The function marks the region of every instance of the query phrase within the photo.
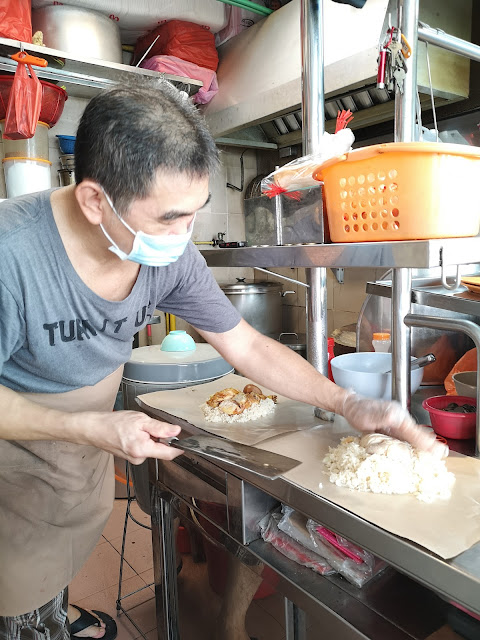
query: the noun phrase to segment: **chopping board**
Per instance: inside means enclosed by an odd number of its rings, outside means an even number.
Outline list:
[[[205,431],[245,445],[254,445],[272,437],[296,431],[309,429],[322,423],[320,419],[314,416],[314,410],[312,406],[277,395],[277,402],[273,414],[249,422],[222,423],[210,422],[206,420],[200,406],[212,395],[218,391],[231,387],[241,390],[252,381],[236,374],[230,374],[212,382],[176,390],[168,390],[155,392],[138,396],[141,403],[148,407],[154,408],[180,418]],[[262,392],[266,395],[270,395],[274,393],[261,385]]]

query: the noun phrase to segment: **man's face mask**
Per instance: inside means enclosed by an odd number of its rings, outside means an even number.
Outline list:
[[[122,260],[129,260],[137,263],[155,267],[166,266],[178,260],[184,252],[191,237],[195,218],[192,221],[185,234],[158,235],[150,235],[140,231],[135,232],[120,216],[107,193],[102,189],[108,203],[120,221],[134,236],[134,240],[132,248],[129,254],[121,250],[111,237],[110,237],[101,223],[100,226],[105,236],[113,244],[108,248]]]

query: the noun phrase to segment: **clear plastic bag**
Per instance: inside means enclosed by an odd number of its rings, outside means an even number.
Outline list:
[[[280,513],[273,513],[265,518],[260,522],[260,526],[263,540],[270,543],[283,555],[301,565],[311,569],[317,573],[323,575],[329,575],[335,573],[334,569],[320,556],[316,553],[304,547],[283,532],[279,530],[278,523],[282,517]]]
[[[331,565],[335,569],[350,582],[360,588],[387,566],[385,562],[377,558],[371,553],[352,543],[346,539],[323,527],[309,518],[306,525],[317,553],[322,554]]]
[[[304,156],[296,159],[273,172],[263,179],[261,187],[263,194],[272,197],[285,192],[292,192],[318,185],[318,181],[311,177],[319,165],[332,158],[341,156],[350,151],[354,140],[354,133],[346,127],[334,134],[324,132],[321,145],[321,150],[318,154]]]
[[[380,560],[367,551],[331,532],[328,533],[336,537],[335,546],[326,539],[325,535],[317,531],[317,528],[323,529],[319,524],[297,512],[290,507],[283,505],[282,510],[282,516],[278,524],[278,528],[311,551],[324,558],[331,567],[356,586],[360,588],[387,566],[385,562]],[[351,558],[355,555],[355,560]]]

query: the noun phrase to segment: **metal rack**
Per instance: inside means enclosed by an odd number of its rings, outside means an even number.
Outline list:
[[[48,60],[49,66],[45,68],[35,67],[35,72],[39,78],[49,81],[59,82],[64,85],[69,95],[82,98],[90,98],[101,90],[111,87],[120,82],[125,82],[136,77],[149,78],[153,80],[161,78],[165,79],[186,91],[191,95],[195,94],[203,84],[201,81],[174,75],[160,73],[132,66],[77,55],[73,56],[65,52],[58,50],[10,39],[0,38],[0,70],[14,73],[18,64],[8,57],[21,49]]]

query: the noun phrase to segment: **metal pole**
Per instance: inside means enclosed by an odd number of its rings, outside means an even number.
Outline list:
[[[404,408],[408,408],[410,403],[410,330],[404,322],[405,316],[410,313],[411,305],[411,268],[393,269],[392,283],[392,398],[398,401]],[[417,37],[419,6],[419,0],[400,0],[398,22],[401,33],[405,36],[412,49],[412,56],[406,60],[407,72],[402,88],[396,86],[395,103],[395,141],[410,142],[417,140],[417,125],[416,121],[417,103],[417,56],[418,44]]]
[[[474,44],[425,25],[418,28],[418,38],[419,40],[439,47],[475,61],[480,61],[480,46]]]
[[[162,492],[156,483],[152,488],[151,501],[151,520],[155,593],[157,625],[158,636],[159,640],[180,640],[176,564],[176,549],[174,533],[174,516],[172,502],[173,498],[172,494]]]
[[[318,152],[325,128],[324,94],[324,63],[323,30],[324,25],[323,0],[302,0],[301,23],[302,55],[302,110],[303,132],[303,155]],[[324,375],[328,375],[327,324],[327,269],[322,267],[306,269],[306,278],[309,285],[307,292],[307,356],[310,363]],[[315,415],[325,420],[333,420],[333,414],[320,408],[315,408]],[[324,242],[323,230],[321,241]]]

